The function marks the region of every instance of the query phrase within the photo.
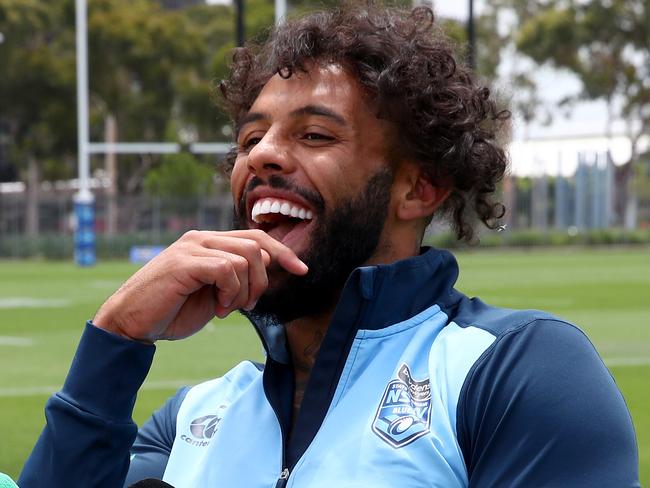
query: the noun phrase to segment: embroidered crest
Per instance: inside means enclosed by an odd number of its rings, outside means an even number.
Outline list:
[[[401,448],[430,432],[431,395],[429,379],[419,380],[413,380],[409,367],[403,363],[398,372],[398,378],[390,381],[386,388],[374,419],[372,430],[382,439],[395,448]]]

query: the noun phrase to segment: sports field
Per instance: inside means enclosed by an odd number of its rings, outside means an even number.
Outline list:
[[[462,272],[458,288],[470,295],[478,295],[490,303],[515,308],[536,308],[551,311],[580,325],[596,345],[623,392],[632,413],[639,441],[642,485],[650,485],[650,248],[600,250],[564,249],[541,251],[484,251],[458,254]],[[0,470],[16,478],[44,422],[42,410],[48,395],[61,386],[85,321],[111,292],[137,268],[122,262],[103,263],[92,269],[79,269],[70,263],[1,261],[0,267]],[[185,341],[159,344],[152,371],[138,399],[135,418],[139,424],[178,387],[219,375],[243,358],[262,359],[261,347],[254,332],[240,316],[213,322],[200,333]]]

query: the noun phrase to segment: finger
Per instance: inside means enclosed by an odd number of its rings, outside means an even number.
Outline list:
[[[224,237],[225,235],[244,238],[254,240],[259,244],[261,248],[267,251],[272,261],[276,262],[287,271],[293,274],[300,275],[305,275],[308,271],[308,267],[291,249],[259,229],[232,231],[225,233],[216,233]]]
[[[268,275],[266,272],[266,268],[271,264],[271,257],[266,250],[262,249],[261,252],[262,258],[264,265],[264,272],[263,276],[256,277],[254,281],[249,282],[250,287],[249,290],[249,302],[245,308],[247,310],[251,310],[255,307],[260,296],[265,292],[268,287]]]
[[[248,287],[248,302],[241,307],[247,309],[251,309],[255,304],[260,296],[264,293],[268,286],[268,280],[266,268],[271,262],[271,258],[267,251],[263,250],[257,242],[251,239],[227,236],[229,237],[220,236],[204,240],[203,245],[211,250],[213,248],[218,248],[224,251],[244,257],[248,264],[248,275],[247,279]]]
[[[232,311],[228,308],[224,307],[218,302],[218,297],[216,298],[217,302],[215,306],[215,311],[214,309],[215,314],[218,318],[223,319],[227,317],[231,312]]]
[[[229,305],[223,304],[229,309],[228,312],[240,309],[246,306],[249,300],[249,263],[246,258],[237,254],[230,254],[228,257],[230,260],[239,280],[239,288],[233,299],[231,300]]]
[[[236,257],[226,252],[213,250],[211,255],[207,255],[191,256],[187,258],[187,271],[191,278],[206,285],[214,285],[218,291],[216,297],[219,304],[225,308],[229,308],[237,298],[242,288],[240,278],[231,258]],[[239,255],[238,259],[243,259]]]

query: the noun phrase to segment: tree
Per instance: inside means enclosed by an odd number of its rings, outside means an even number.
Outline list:
[[[96,141],[105,139],[105,126],[110,127],[111,139],[122,141],[180,141],[183,134],[210,141],[229,138],[228,119],[210,102],[214,81],[225,74],[234,39],[234,15],[231,7],[202,5],[173,11],[165,10],[155,0],[88,0],[88,22],[90,93],[90,139]],[[41,178],[68,178],[75,174],[76,123],[75,10],[74,0],[0,0],[0,30],[4,38],[0,48],[0,64],[4,73],[0,78],[0,102],[3,124],[9,128],[9,153],[19,166],[21,177],[27,180],[29,190],[27,231],[32,234],[38,232],[38,190]],[[108,171],[115,175],[114,191],[118,185],[122,192],[131,193],[139,190],[146,172],[160,163],[160,158],[146,155],[120,157],[120,173]],[[273,21],[273,4],[265,0],[251,0],[248,4],[247,32],[252,36],[261,34]]]
[[[39,187],[42,178],[66,176],[71,174],[72,168],[66,161],[71,161],[75,146],[76,120],[73,115],[75,104],[75,83],[74,34],[69,28],[72,13],[70,0],[51,0],[47,2],[36,0],[0,0],[0,28],[5,40],[0,46],[0,64],[2,71],[0,78],[0,106],[9,131],[9,154],[27,183],[27,213],[25,230],[28,235],[38,234],[39,211]],[[55,158],[58,164],[46,164]]]
[[[633,181],[641,136],[650,131],[650,29],[647,22],[650,17],[650,4],[645,0],[576,1],[570,0],[553,0],[534,10],[522,25],[517,35],[517,48],[539,63],[548,63],[557,68],[565,69],[575,74],[582,83],[582,91],[574,96],[573,100],[604,100],[608,109],[607,134],[611,136],[611,127],[613,119],[622,117],[627,118],[632,157],[623,170],[622,201],[619,206],[627,228],[636,228],[636,202]]]
[[[147,173],[144,182],[144,188],[147,194],[158,197],[165,197],[190,198],[209,195],[214,191],[214,170],[208,166],[201,163],[189,153],[181,153],[180,154],[168,155],[163,158],[163,164]]]
[[[520,25],[535,17],[548,2],[534,2],[530,0],[492,0],[484,5],[481,18],[486,18],[483,22],[483,29],[479,28],[479,43],[488,59],[492,59],[490,78],[500,78],[502,84],[509,87],[509,92],[502,95],[508,97],[510,110],[514,113],[515,117],[523,122],[524,138],[528,139],[528,129],[533,122],[547,124],[551,122],[551,116],[543,100],[539,95],[539,88],[534,76],[537,63],[517,50],[513,37],[513,32],[517,32]],[[502,62],[506,57],[509,61],[505,67]]]
[[[195,75],[194,67],[201,63],[205,53],[201,38],[181,11],[163,11],[159,4],[150,0],[132,0],[127,3],[123,0],[93,0],[89,5],[88,28],[91,106],[95,123],[91,125],[92,138],[102,140],[105,120],[111,119],[115,121],[118,141],[162,141],[167,139],[169,126],[178,118],[177,86]],[[133,158],[122,158],[124,180],[119,183],[123,190],[130,194],[137,189],[146,171],[155,161],[148,154]]]

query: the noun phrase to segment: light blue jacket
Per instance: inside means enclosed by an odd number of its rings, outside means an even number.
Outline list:
[[[453,288],[459,270],[451,253],[431,249],[414,258],[387,265],[358,268],[349,278],[318,354],[291,437],[293,376],[282,325],[254,323],[268,354],[265,366],[244,361],[222,377],[178,392],[137,432],[130,418],[136,393],[148,370],[155,348],[117,338],[88,324],[63,390],[52,397],[45,409],[48,423],[20,478],[20,487],[117,487],[150,477],[161,478],[177,488],[218,487],[267,488],[440,487],[639,487],[637,447],[632,422],[620,392],[588,339],[576,327],[543,312],[497,309],[463,295]]]

